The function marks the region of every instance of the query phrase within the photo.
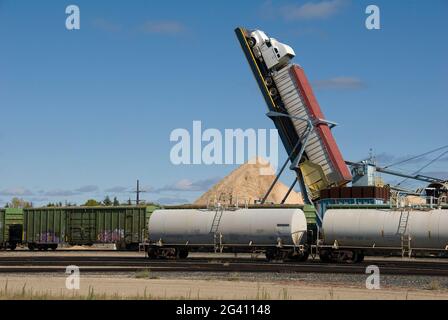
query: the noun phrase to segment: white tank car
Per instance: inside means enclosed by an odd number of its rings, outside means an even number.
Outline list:
[[[171,209],[154,211],[149,220],[148,230],[150,243],[166,246],[212,246],[216,244],[215,235],[220,235],[220,240],[223,246],[251,246],[255,247],[276,246],[298,246],[305,242],[307,237],[307,222],[304,212],[299,209],[243,209],[222,211],[222,216],[219,211],[191,209]]]
[[[436,209],[435,210],[423,211],[367,209],[331,209],[326,211],[323,222],[324,244],[329,246],[350,247],[360,248],[364,247],[387,248],[402,248],[404,238],[408,245],[411,250],[425,250],[429,251],[446,250],[448,243],[448,210]]]

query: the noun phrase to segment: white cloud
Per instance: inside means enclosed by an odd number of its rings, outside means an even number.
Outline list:
[[[128,187],[120,186],[115,186],[117,187],[113,187],[106,189],[105,188],[105,192],[116,193],[123,193],[127,192],[129,188]]]
[[[156,192],[167,191],[205,191],[207,190],[217,182],[221,179],[218,178],[211,178],[207,179],[194,181],[192,181],[188,179],[184,179],[180,180],[174,184],[168,185],[157,190],[154,191]]]
[[[280,12],[283,17],[287,20],[304,20],[321,19],[325,19],[330,17],[336,14],[347,4],[347,0],[325,0],[327,1],[312,2],[308,2],[300,5],[298,4],[284,6],[280,8]]]
[[[339,13],[343,8],[349,4],[350,0],[332,0],[310,1],[304,3],[303,1],[297,3],[280,6],[276,6],[272,0],[266,0],[258,9],[261,18],[267,20],[272,20],[277,18],[281,18],[287,21],[304,20],[320,20],[329,18]]]
[[[85,185],[87,186],[83,186],[75,190],[75,192],[84,193],[88,193],[95,192],[99,190],[98,186],[94,185]]]
[[[71,190],[57,189],[53,189],[55,190],[52,190],[45,192],[44,196],[55,197],[67,197],[79,195],[79,192],[76,192]]]
[[[19,187],[15,187],[17,188],[10,188],[4,189],[0,191],[0,195],[5,196],[30,196],[34,194],[33,192],[25,188]]]

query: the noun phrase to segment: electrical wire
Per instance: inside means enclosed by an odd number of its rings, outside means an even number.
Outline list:
[[[433,153],[444,149],[448,148],[448,145],[446,145],[435,149],[413,157],[403,160],[390,164],[384,167],[386,169],[390,167],[394,166],[411,161],[422,157]]]
[[[425,169],[434,163],[439,160],[448,153],[448,151],[446,151],[444,152],[432,160],[424,166],[414,173],[412,174],[417,175],[420,173]],[[409,179],[410,178],[406,178],[400,182],[400,183],[396,185],[399,186],[403,183]]]

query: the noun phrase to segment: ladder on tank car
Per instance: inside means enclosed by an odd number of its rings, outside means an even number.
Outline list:
[[[222,234],[218,232],[216,233],[214,233],[214,252],[217,253],[222,253],[223,251],[222,238]]]
[[[216,233],[219,227],[220,222],[224,211],[224,207],[220,206],[215,209],[215,215],[211,226],[210,233]]]
[[[407,235],[402,235],[401,238],[402,256],[403,257],[407,256],[408,257],[410,258],[412,254],[411,241],[411,237],[408,233]]]
[[[218,232],[220,222],[224,211],[224,206],[220,206],[215,209],[215,215],[211,226],[210,233],[211,234],[213,234],[214,245],[214,249],[215,253],[219,251],[221,254],[223,249],[222,244],[222,234]]]
[[[404,235],[406,231],[408,225],[409,217],[409,211],[402,211],[401,215],[400,216],[399,226],[398,227],[397,234],[402,235]]]
[[[411,243],[411,237],[409,233],[410,232],[406,233],[407,227],[408,229],[409,215],[409,211],[404,211],[404,210],[401,212],[399,224],[397,231],[397,234],[401,236],[401,243],[402,257],[406,256],[411,257],[412,252]]]

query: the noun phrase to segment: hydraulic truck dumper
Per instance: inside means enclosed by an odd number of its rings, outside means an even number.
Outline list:
[[[238,27],[235,31],[237,36],[269,109],[268,115],[273,121],[292,164],[290,168],[296,172],[304,197],[305,203],[311,203],[319,198],[321,189],[345,185],[353,179],[334,138],[331,131],[334,124],[326,120],[315,97],[310,84],[303,70],[300,66],[290,63],[295,56],[294,50],[289,46],[279,42],[275,38],[270,38],[262,31],[258,30],[250,31]]]

